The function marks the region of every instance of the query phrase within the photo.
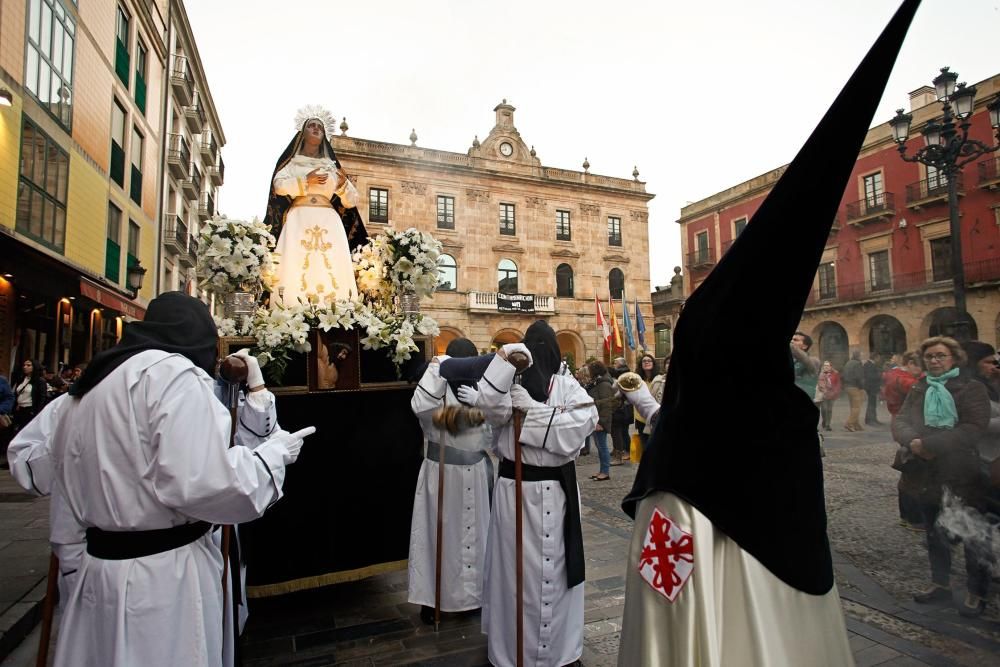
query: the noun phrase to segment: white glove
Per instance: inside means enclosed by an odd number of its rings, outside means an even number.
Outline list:
[[[526,412],[530,409],[540,404],[532,398],[527,390],[522,385],[511,385],[510,392],[511,402],[513,407]]]
[[[522,343],[512,343],[503,345],[501,349],[509,360],[509,358],[512,352],[520,352],[526,355],[528,359],[528,367],[530,367],[533,362],[531,354],[527,347]]]
[[[619,391],[636,409],[642,417],[647,424],[654,414],[659,410],[660,406],[651,394],[647,385],[643,381],[637,389],[631,392]]]
[[[464,385],[460,385],[457,391],[457,398],[463,403],[469,406],[476,406],[480,397],[480,392],[472,386]]]
[[[292,433],[284,430],[280,430],[273,435],[265,444],[276,442],[282,445],[285,451],[282,455],[284,465],[288,465],[294,462],[298,457],[304,442],[304,438],[316,432],[316,428],[311,426]]]
[[[246,363],[248,367],[247,386],[252,389],[261,386],[265,384],[259,363],[255,357],[251,355],[248,348],[244,348],[230,355],[241,359]]]

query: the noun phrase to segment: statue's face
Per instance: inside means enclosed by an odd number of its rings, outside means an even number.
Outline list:
[[[319,143],[325,135],[324,128],[322,122],[317,119],[311,119],[306,122],[303,133],[303,137],[306,142],[312,145]]]

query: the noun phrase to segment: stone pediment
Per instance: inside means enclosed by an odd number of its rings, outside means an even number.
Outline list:
[[[610,254],[604,255],[602,259],[607,262],[625,263],[629,263],[630,259],[626,256],[622,254],[618,253],[614,253]]]
[[[553,250],[550,254],[551,257],[558,258],[567,258],[576,259],[580,258],[580,254],[568,248],[560,248],[562,249]]]
[[[524,253],[524,249],[520,245],[505,243],[507,244],[502,243],[495,245],[491,248],[494,252],[511,253]]]
[[[541,166],[541,162],[533,153],[533,149],[524,142],[514,124],[513,119],[515,108],[504,99],[494,110],[496,114],[496,124],[481,143],[477,138],[468,152],[468,156],[484,159],[530,166]]]

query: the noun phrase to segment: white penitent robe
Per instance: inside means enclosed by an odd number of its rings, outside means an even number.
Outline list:
[[[564,518],[566,510],[566,497],[558,481],[523,482],[524,664],[536,667],[556,667],[578,660],[582,654],[584,615],[584,583],[568,589],[565,563]],[[498,667],[516,665],[515,482],[501,477],[495,489],[488,545],[482,627],[488,638],[489,662]],[[596,427],[598,416],[597,409],[592,406],[562,410],[531,409],[525,417],[521,433],[522,461],[533,466],[558,467],[576,459],[585,439]],[[514,438],[509,390],[514,374],[514,366],[496,356],[479,384],[481,408],[495,431],[498,455],[514,461]],[[556,375],[551,378],[547,406],[571,406],[592,401],[576,380],[570,376]]]
[[[30,493],[37,495],[47,495],[51,492],[52,470],[49,446],[49,439],[53,429],[58,420],[60,409],[69,398],[66,393],[49,402],[10,442],[7,454],[11,473],[17,482]]]
[[[275,248],[278,258],[276,274],[277,284],[272,293],[280,295],[280,302],[289,305],[296,304],[300,298],[304,302],[314,301],[322,303],[332,299],[356,299],[358,294],[347,237],[340,216],[329,203],[336,193],[346,208],[357,206],[358,194],[350,179],[340,180],[333,160],[296,155],[276,174],[273,183],[276,194],[293,197],[292,207],[288,211]],[[329,176],[325,184],[307,184],[307,174],[317,168]]]
[[[638,502],[627,569],[626,596],[618,663],[622,667],[756,667],[768,665],[808,665],[818,667],[840,667],[854,665],[836,585],[821,596],[806,594],[786,584],[712,524],[710,520],[690,504],[670,493],[656,492]],[[659,509],[675,526],[693,537],[693,568],[672,602],[640,576],[640,556],[654,509]]]
[[[244,447],[228,448],[230,422],[227,411],[214,395],[212,378],[181,356],[151,349],[126,361],[83,397],[64,404],[50,442],[53,467],[51,542],[62,564],[78,568],[61,620],[55,658],[56,666],[110,667],[176,665],[204,666],[224,664],[223,642],[224,608],[222,585],[223,558],[210,533],[183,547],[137,559],[105,560],[82,553],[75,564],[66,548],[80,543],[88,526],[113,531],[161,529],[196,521],[225,524],[253,520],[281,495],[288,449],[277,438],[252,450]]]
[[[411,406],[426,436],[428,450],[418,477],[412,512],[408,567],[408,599],[410,603],[434,607],[436,591],[437,515],[439,479],[439,462],[439,447],[442,441],[446,448],[446,461],[453,457],[463,462],[447,463],[444,468],[444,504],[443,509],[441,610],[448,612],[467,611],[481,607],[483,570],[490,513],[489,492],[491,465],[485,449],[488,445],[488,426],[473,427],[454,435],[435,426],[432,419],[435,411],[444,405],[460,405],[447,381],[440,377],[438,363],[431,363],[414,391]]]

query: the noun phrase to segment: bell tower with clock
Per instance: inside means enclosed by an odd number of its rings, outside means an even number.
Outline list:
[[[533,152],[524,142],[514,124],[514,115],[515,107],[507,102],[506,98],[493,109],[496,115],[496,122],[489,134],[481,143],[477,139],[473,144],[468,154],[473,157],[538,166],[541,164]]]

